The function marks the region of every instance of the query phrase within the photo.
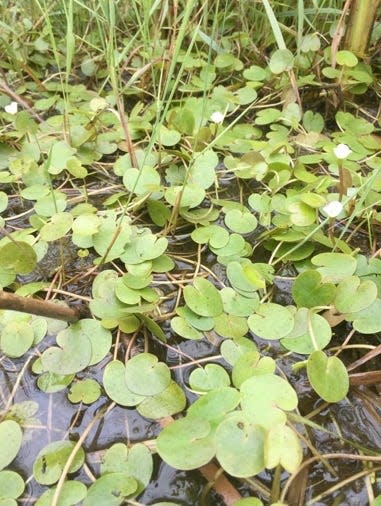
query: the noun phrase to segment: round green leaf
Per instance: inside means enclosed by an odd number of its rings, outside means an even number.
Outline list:
[[[196,186],[201,188],[205,190],[209,188],[214,184],[216,176],[215,169],[218,164],[218,155],[212,150],[210,149],[205,151],[196,157],[193,164],[190,168],[188,174],[189,181]]]
[[[357,263],[355,258],[349,255],[341,253],[322,253],[312,257],[311,262],[317,267],[317,271],[322,275],[322,281],[324,282],[337,283],[349,276],[353,275],[357,267]]]
[[[55,189],[54,191],[38,199],[34,206],[35,211],[38,215],[46,217],[53,216],[58,212],[62,212],[66,207],[67,198],[65,194]]]
[[[341,50],[336,53],[336,60],[339,65],[350,67],[355,67],[358,63],[358,59],[355,54],[350,51],[346,50]]]
[[[223,341],[220,350],[222,356],[230,365],[234,365],[241,356],[247,352],[257,351],[257,348],[253,341],[244,337],[232,340],[228,339]]]
[[[270,59],[269,66],[270,69],[273,74],[279,74],[285,71],[290,71],[293,67],[294,61],[294,57],[292,53],[287,49],[277,49],[272,55]]]
[[[175,317],[171,319],[171,327],[177,334],[186,339],[199,340],[203,338],[203,334],[192,326],[188,321],[181,317]]]
[[[75,324],[76,331],[80,330],[81,334],[86,336],[89,340],[91,344],[91,357],[88,366],[94,365],[101,361],[107,354],[111,348],[112,340],[112,336],[111,332],[103,327],[99,321],[92,319],[83,319]],[[73,329],[73,324],[70,328]]]
[[[290,311],[287,308],[274,303],[265,303],[260,305],[255,314],[250,316],[248,319],[248,323],[250,330],[263,339],[275,340],[286,336],[292,329],[294,325],[294,318]]]
[[[143,166],[140,170],[133,168],[128,169],[124,174],[123,179],[123,183],[128,190],[138,195],[142,195],[147,193],[151,193],[160,190],[160,175],[153,167]]]
[[[246,380],[241,386],[241,392],[242,396],[241,405],[242,409],[253,422],[267,429],[267,430],[277,424],[284,424],[286,420],[286,415],[283,410],[290,411],[296,408],[298,403],[298,398],[296,392],[287,381],[280,377],[273,374],[264,374],[266,375],[253,376]]]
[[[45,446],[38,454],[33,466],[33,475],[37,482],[43,485],[51,485],[57,482],[67,461],[75,446],[75,443],[70,441],[56,441]],[[79,448],[69,468],[69,474],[78,471],[83,465],[85,458],[85,454],[82,448]]]
[[[229,234],[223,227],[216,225],[208,225],[206,226],[198,227],[192,232],[191,237],[193,241],[199,244],[205,244],[209,242],[212,247],[216,248],[220,248],[225,246],[228,242],[229,238]]]
[[[70,230],[73,220],[73,218],[71,214],[67,212],[62,212],[56,214],[52,216],[50,222],[43,226],[40,230],[40,234],[42,239],[48,241],[54,241],[64,236]]]
[[[73,222],[72,227],[73,233],[79,236],[84,237],[90,236],[96,234],[101,224],[101,220],[97,215],[93,214],[84,214],[77,217]]]
[[[198,206],[204,199],[206,194],[204,189],[194,184],[189,182],[184,186],[172,186],[165,191],[165,198],[170,205],[175,206],[179,200],[180,207],[184,207],[193,208]]]
[[[236,408],[240,401],[240,397],[239,393],[235,388],[229,387],[222,388],[216,389],[207,393],[194,402],[188,409],[188,416],[210,420],[211,423],[219,423],[226,415],[228,413]]]
[[[124,364],[120,361],[114,360],[105,367],[103,378],[103,385],[107,395],[115,402],[123,406],[135,406],[144,400],[144,396],[137,395],[130,390],[127,386],[125,377],[126,371]]]
[[[223,313],[222,314],[214,318],[215,324],[214,330],[222,337],[227,338],[237,338],[242,337],[248,332],[248,328],[246,318],[236,316]]]
[[[163,146],[170,147],[175,145],[179,142],[181,138],[181,134],[178,131],[171,129],[166,128],[164,125],[160,125],[159,132],[159,138],[160,142]]]
[[[291,332],[279,342],[288,350],[302,354],[309,354],[318,349],[323,349],[327,346],[331,339],[332,335],[331,327],[325,318],[308,310],[307,308],[300,308],[295,314],[294,326]]]
[[[311,225],[315,222],[316,218],[316,210],[313,208],[307,205],[303,202],[293,202],[288,205],[288,209],[291,214],[290,217],[292,224],[298,226],[306,226]]]
[[[82,501],[86,497],[87,493],[87,489],[85,485],[78,481],[69,481],[65,481],[60,491],[60,494],[58,502],[58,506],[72,506],[76,505]],[[44,492],[39,498],[35,504],[35,506],[51,506],[52,502],[56,489],[55,487]]]
[[[221,299],[222,297],[224,311],[229,314],[236,316],[246,317],[254,313],[259,305],[259,297],[256,293],[254,298],[248,298],[236,292],[233,288],[225,287],[220,291]]]
[[[346,319],[350,321],[353,320],[353,328],[359,332],[365,334],[373,334],[381,331],[381,301],[378,297],[375,302],[364,310],[357,312],[353,314],[346,314]]]
[[[265,374],[271,374],[275,372],[276,363],[271,357],[260,357],[259,351],[253,350],[246,352],[235,361],[232,372],[232,381],[235,387],[239,388],[245,380],[253,376]]]
[[[344,399],[348,392],[349,386],[349,380],[347,371],[341,360],[337,356],[327,357],[323,351],[315,351],[309,356],[307,363],[307,370],[308,378],[313,388],[324,401],[329,402],[338,402]]]
[[[186,403],[186,398],[183,390],[176,382],[171,381],[168,387],[158,394],[147,397],[136,407],[139,414],[147,418],[154,419],[158,419],[171,416],[184,410]]]
[[[353,276],[342,280],[337,287],[337,291],[334,303],[337,310],[342,313],[355,313],[363,310],[370,306],[377,298],[377,286],[373,281],[369,280],[363,281],[361,282],[359,277]]]
[[[187,417],[176,420],[162,430],[157,439],[156,444],[158,453],[163,460],[171,466],[179,470],[187,470],[196,469],[208,463],[215,456],[214,442],[212,436],[210,423],[205,418]]]
[[[249,233],[255,230],[257,226],[257,220],[254,215],[248,212],[243,212],[238,209],[231,209],[226,213],[225,218],[225,225],[229,228],[234,232],[245,234]]]
[[[138,483],[138,488],[137,493],[140,493],[148,484],[152,475],[153,465],[153,460],[150,450],[143,444],[136,444],[129,448],[123,443],[116,443],[107,449],[101,463],[101,474],[104,475],[110,473],[124,473],[134,478]]]
[[[71,385],[68,395],[70,402],[75,403],[82,402],[85,404],[90,404],[94,402],[99,398],[101,394],[101,390],[99,384],[95,380],[91,379],[85,379],[76,382]]]
[[[49,372],[45,372],[38,377],[37,382],[39,389],[47,393],[54,393],[63,390],[71,383],[74,378],[75,374],[67,375],[59,375]]]
[[[167,388],[171,382],[170,371],[166,364],[158,361],[158,359],[155,355],[148,353],[142,353],[135,356],[127,362],[125,375],[127,387],[133,392],[139,395],[146,396],[152,396],[158,394]]]
[[[252,424],[243,412],[237,412],[230,415],[223,421],[219,425],[216,430],[215,438],[216,450],[216,456],[223,469],[233,476],[238,477],[249,477],[259,473],[264,469],[264,431],[260,426]]]
[[[208,316],[212,317],[220,315],[223,311],[222,299],[218,291],[211,282],[203,278],[196,278],[194,281],[194,286],[186,286],[183,291],[185,300],[190,309],[197,314],[203,316]]]
[[[203,331],[209,331],[213,329],[214,325],[214,319],[210,317],[206,317],[198,315],[191,310],[187,305],[182,307],[178,307],[176,311],[179,315],[183,317],[187,322],[198,330]]]
[[[118,506],[124,503],[126,498],[136,493],[138,486],[137,480],[125,473],[110,473],[102,476],[95,481],[89,488],[83,506]]]
[[[32,327],[29,322],[21,321],[16,321],[12,322],[8,322],[1,332],[0,343],[0,347],[4,354],[11,358],[16,358],[20,357],[32,346],[34,339],[34,332]]]
[[[0,471],[0,498],[10,498],[15,499],[22,495],[23,491],[24,493],[25,486],[24,482],[21,476],[17,473],[13,471],[8,470]]]
[[[22,438],[22,432],[19,424],[12,420],[6,420],[0,423],[0,445],[1,449],[0,456],[0,470],[9,465],[13,461],[17,454],[21,446]]]
[[[280,464],[284,469],[290,473],[296,472],[302,460],[303,456],[300,440],[292,429],[285,425],[276,425],[270,429],[266,436],[264,447],[265,461],[266,468],[272,469],[273,468]]]
[[[203,368],[197,368],[192,371],[189,378],[189,382],[190,386],[194,391],[199,392],[207,392],[216,389],[230,386],[230,379],[228,374],[225,369],[221,366],[216,364],[208,364]]]
[[[295,303],[300,307],[312,308],[312,307],[329,305],[334,299],[336,292],[335,286],[331,283],[321,283],[322,275],[317,270],[307,270],[298,275],[292,286],[292,293]]]
[[[26,242],[18,241],[12,241],[0,248],[0,267],[7,270],[11,269],[20,274],[27,274],[32,271],[33,271],[37,263],[37,256],[32,246]]]
[[[92,355],[92,347],[91,342],[86,333],[82,328],[81,322],[77,322],[66,329],[58,333],[56,340],[60,348],[56,347],[51,347],[44,351],[41,357],[41,360],[44,370],[60,375],[65,375],[74,374],[86,368],[90,363]]]

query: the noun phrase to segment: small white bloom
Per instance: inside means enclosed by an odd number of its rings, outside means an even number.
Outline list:
[[[333,149],[334,153],[337,158],[338,159],[343,160],[347,158],[352,152],[352,150],[345,144],[339,144]]]
[[[12,102],[4,107],[4,110],[8,113],[13,115],[17,113],[18,111],[18,103],[14,101],[12,101]]]
[[[324,212],[328,217],[333,218],[337,217],[342,211],[343,210],[343,206],[341,202],[337,201],[331,201],[322,208]]]
[[[221,124],[223,122],[224,118],[224,114],[218,111],[216,111],[210,116],[210,120],[215,123],[217,124]]]

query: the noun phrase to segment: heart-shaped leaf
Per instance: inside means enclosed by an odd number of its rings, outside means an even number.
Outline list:
[[[203,368],[198,368],[194,369],[190,375],[189,380],[190,387],[197,392],[207,392],[216,389],[230,386],[230,379],[228,374],[225,369],[221,366],[217,364],[208,364]]]
[[[186,339],[199,340],[203,338],[203,334],[192,326],[188,321],[181,317],[174,317],[171,321],[171,327],[177,334]]]
[[[317,266],[317,270],[322,276],[322,281],[324,282],[337,283],[349,276],[353,275],[356,269],[357,265],[356,259],[349,255],[341,253],[322,253],[314,256],[311,260],[312,263]]]
[[[153,167],[143,166],[140,170],[133,168],[128,169],[124,174],[123,179],[123,183],[129,191],[134,193],[138,195],[142,195],[160,190],[160,175]]]
[[[41,360],[44,370],[60,375],[65,375],[74,374],[86,368],[90,363],[92,355],[92,347],[91,342],[86,333],[82,328],[81,321],[72,325],[69,328],[62,331],[57,335],[57,344],[61,347],[51,347],[44,351],[41,357]]]
[[[332,336],[331,328],[327,320],[318,314],[316,314],[306,308],[299,308],[294,316],[294,326],[291,332],[284,338],[280,340],[281,344],[288,350],[302,354],[309,354],[318,349],[324,349],[330,341]]]
[[[0,423],[0,445],[2,449],[0,453],[0,470],[9,465],[13,461],[17,454],[21,446],[22,438],[22,432],[19,424],[12,420],[5,420]]]
[[[215,456],[215,448],[212,433],[212,428],[209,422],[205,419],[192,416],[187,416],[184,418],[176,420],[161,431],[156,441],[156,445],[158,453],[163,460],[171,466],[180,470],[189,470],[198,468],[208,463]]]
[[[222,356],[230,365],[234,365],[242,355],[244,355],[246,352],[257,351],[257,348],[253,341],[244,337],[232,340],[228,339],[223,341],[220,350]]]
[[[292,429],[285,425],[276,425],[270,429],[266,435],[264,446],[265,464],[267,468],[271,469],[280,464],[284,469],[290,473],[296,472],[302,460],[303,456],[300,440]]]
[[[248,332],[248,328],[247,323],[245,318],[227,314],[223,313],[214,319],[215,325],[214,330],[221,336],[225,338],[237,338],[242,337]]]
[[[101,394],[101,390],[99,384],[93,379],[89,378],[75,382],[71,386],[68,395],[70,402],[75,403],[82,402],[85,404],[90,404],[94,402],[99,398]]]
[[[220,292],[223,304],[224,311],[229,314],[236,316],[246,317],[252,314],[256,310],[259,305],[259,297],[256,292],[255,295],[256,296],[248,298],[236,292],[233,288],[225,287]]]
[[[18,241],[12,241],[0,248],[0,267],[6,270],[13,270],[19,274],[27,274],[35,269],[37,262],[37,256],[35,251],[31,245],[26,242]]]
[[[363,310],[352,314],[346,314],[345,318],[349,321],[353,320],[353,328],[359,332],[365,334],[373,334],[381,331],[381,301],[378,297],[370,306]]]
[[[148,353],[142,353],[135,356],[128,361],[126,365],[126,371],[125,375],[127,387],[133,392],[139,395],[146,396],[152,396],[164,391],[169,385],[171,381],[170,370],[166,364],[158,361],[158,359],[155,355]]]
[[[146,397],[137,407],[139,414],[147,418],[158,419],[168,417],[180,412],[183,411],[186,405],[186,398],[183,390],[176,382],[171,381],[168,387],[161,392],[153,396]]]
[[[70,230],[73,220],[72,214],[67,212],[62,212],[56,214],[52,216],[50,222],[43,226],[40,231],[41,237],[43,240],[50,241],[54,241],[64,236]]]
[[[247,477],[252,476],[262,471],[265,467],[264,460],[264,444],[265,432],[262,427],[253,424],[245,414],[241,412],[229,414],[226,419],[220,423],[216,430],[215,438],[216,450],[216,456],[223,469],[227,471],[230,475],[238,477]]]
[[[286,415],[283,410],[290,411],[296,408],[298,403],[298,398],[296,392],[287,381],[280,377],[273,374],[264,374],[266,375],[253,376],[246,380],[241,386],[241,392],[242,396],[241,405],[244,412],[250,419],[254,423],[260,425],[268,430],[272,427],[278,424],[284,424],[286,420]]]
[[[195,185],[205,190],[209,188],[214,184],[216,175],[215,174],[215,169],[218,164],[218,156],[213,150],[209,149],[200,154],[196,157],[194,162],[191,166],[189,170],[189,181]]]
[[[221,248],[225,246],[228,242],[229,238],[229,234],[223,227],[216,225],[210,225],[199,227],[194,230],[191,235],[192,240],[198,244],[205,244],[210,243],[211,246],[215,248]]]
[[[149,449],[143,444],[138,443],[129,448],[124,443],[116,443],[107,449],[101,463],[101,474],[104,475],[110,473],[124,473],[134,478],[138,483],[138,488],[137,493],[141,492],[148,484],[152,475],[153,465],[152,455]]]
[[[108,473],[97,479],[89,488],[83,506],[118,506],[124,503],[127,497],[130,496],[136,492],[138,488],[138,483],[134,478],[125,473]]]
[[[323,351],[315,351],[309,356],[307,363],[307,370],[308,378],[313,388],[324,401],[329,402],[338,402],[346,397],[349,387],[349,382],[347,370],[341,360],[337,356],[327,357]]]
[[[359,277],[353,276],[345,279],[340,282],[337,288],[337,291],[334,303],[337,310],[342,313],[355,313],[363,310],[370,306],[377,298],[377,286],[373,281],[369,280],[363,281],[361,282]]]
[[[213,329],[215,323],[213,318],[209,317],[201,316],[195,313],[187,306],[178,307],[176,311],[179,315],[183,317],[190,325],[198,330],[203,331],[209,331]]]
[[[255,314],[250,316],[248,319],[248,323],[250,330],[260,337],[264,339],[274,340],[283,338],[291,331],[294,325],[294,318],[290,311],[287,308],[274,303],[265,303],[260,305]]]
[[[56,441],[45,446],[38,454],[33,466],[33,476],[37,482],[43,485],[50,485],[56,483],[59,479],[62,473],[64,467],[75,446],[75,443],[70,441]],[[79,448],[74,457],[69,468],[68,472],[73,473],[79,470],[83,465],[85,458],[85,454],[82,448]]]
[[[292,286],[292,293],[295,303],[300,307],[305,307],[310,308],[318,306],[325,306],[331,303],[335,297],[336,289],[332,283],[321,283],[322,276],[317,270],[307,270],[298,275]]]
[[[120,405],[129,407],[135,406],[144,400],[145,397],[133,393],[127,386],[125,377],[126,375],[126,370],[124,365],[121,361],[114,360],[105,367],[103,378],[103,385],[107,395],[114,401]]]
[[[194,286],[186,286],[183,291],[185,300],[190,309],[198,315],[214,317],[220,315],[223,311],[222,299],[218,291],[214,286],[214,285],[204,278],[196,278],[194,281]]]
[[[254,215],[247,211],[242,211],[238,209],[231,209],[226,213],[225,218],[225,225],[229,228],[234,232],[245,234],[253,232],[257,226],[257,220]]]
[[[24,481],[21,476],[17,473],[13,471],[8,470],[0,471],[0,505],[7,505],[6,499],[14,500],[21,496],[24,491],[25,487]],[[10,505],[15,503],[9,502]]]
[[[239,388],[245,380],[253,376],[265,374],[271,374],[275,372],[276,363],[271,357],[261,357],[258,351],[254,350],[246,352],[235,361],[232,372],[232,380],[235,387]]]
[[[85,498],[87,494],[87,490],[86,486],[82,483],[78,481],[72,481],[68,480],[70,481],[65,481],[60,491],[59,501],[58,504],[64,506],[74,506],[79,503]],[[35,504],[35,506],[51,506],[53,498],[57,489],[54,487],[44,492],[39,498]]]
[[[28,321],[15,321],[7,323],[1,332],[0,343],[1,349],[5,355],[11,358],[17,358],[22,356],[32,345],[34,341],[34,333],[33,328]]]
[[[188,416],[205,419],[209,420],[212,424],[217,424],[224,419],[227,413],[234,410],[240,401],[240,397],[239,393],[235,388],[229,387],[214,389],[201,397],[190,406],[188,410]]]

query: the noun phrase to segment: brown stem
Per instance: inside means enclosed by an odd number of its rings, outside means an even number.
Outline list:
[[[78,321],[82,315],[80,310],[57,304],[47,301],[19,296],[8,292],[0,291],[0,309],[18,311],[65,321],[71,323]]]

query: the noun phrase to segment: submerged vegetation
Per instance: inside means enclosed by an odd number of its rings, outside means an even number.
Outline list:
[[[375,365],[381,350],[381,217],[380,22],[369,23],[368,53],[343,46],[348,4],[333,0],[266,1],[180,0],[114,2],[103,0],[15,0],[1,6],[0,126],[0,287],[4,296],[0,318],[1,380],[0,457],[0,505],[33,504],[37,506],[194,505],[258,506],[263,505],[381,504],[378,395],[381,373]],[[14,311],[3,302],[10,291],[26,302],[33,298],[70,306],[81,318]],[[170,469],[174,480],[160,479]]]

